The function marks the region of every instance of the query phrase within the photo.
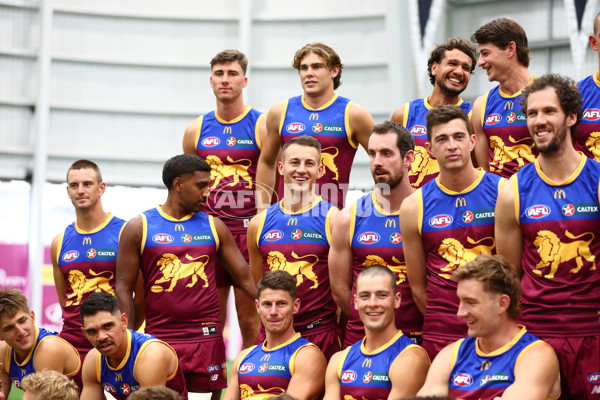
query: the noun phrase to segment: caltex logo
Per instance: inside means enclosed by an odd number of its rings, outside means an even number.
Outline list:
[[[86,254],[87,258],[95,258],[97,254],[97,251],[93,248],[91,248],[87,250]]]
[[[474,218],[474,214],[470,211],[465,211],[462,215],[462,219],[463,223],[468,223],[472,222]]]
[[[261,365],[258,370],[259,373],[264,373],[268,368],[268,363],[265,363]]]
[[[371,371],[367,371],[363,376],[363,383],[368,383],[372,380],[373,376],[373,373]]]
[[[235,137],[229,137],[227,140],[227,146],[229,146],[231,147],[236,145],[237,141]]]
[[[120,388],[123,394],[127,395],[130,394],[131,390],[130,386],[128,384],[124,383],[120,385]]]
[[[398,244],[401,243],[402,239],[402,237],[400,233],[396,232],[390,235],[390,243],[394,244]]]
[[[506,119],[507,123],[509,123],[511,124],[515,122],[517,118],[517,117],[516,113],[512,112],[508,114]]]
[[[318,133],[322,132],[323,128],[323,125],[320,123],[316,123],[312,126],[312,130],[314,133]]]
[[[191,243],[192,241],[192,236],[189,234],[183,234],[181,237],[181,241],[184,243]]]
[[[291,234],[291,238],[294,240],[297,240],[301,238],[302,236],[302,231],[299,229],[294,229]]]
[[[562,214],[565,216],[573,216],[575,213],[575,208],[573,204],[566,204],[562,206]]]

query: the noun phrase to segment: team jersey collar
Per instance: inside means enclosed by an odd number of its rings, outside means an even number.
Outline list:
[[[217,121],[223,124],[233,124],[238,122],[244,118],[248,113],[251,109],[251,105],[247,105],[246,108],[242,114],[232,120],[228,121],[226,121],[220,117],[215,109],[214,113],[215,117]]]
[[[83,234],[92,234],[102,230],[112,219],[114,214],[110,213],[109,213],[105,221],[97,227],[90,231],[85,231],[79,228],[77,224],[77,221],[75,221],[75,228],[78,233]]]
[[[331,105],[339,96],[338,94],[334,94],[334,95],[330,100],[320,107],[318,108],[313,108],[308,105],[305,101],[304,97],[304,93],[301,98],[302,105],[307,109],[313,111],[319,111],[325,109]]]
[[[588,158],[580,152],[578,152],[581,156],[579,164],[570,176],[563,182],[559,183],[555,182],[551,179],[543,172],[539,163],[539,158],[535,160],[534,164],[537,172],[541,179],[546,183],[552,186],[563,186],[568,184],[574,181],[579,175],[584,167],[586,163]]]
[[[398,331],[388,342],[371,352],[367,351],[365,347],[365,343],[366,337],[361,341],[360,351],[365,355],[376,355],[387,349],[389,347],[395,342],[403,335],[402,331]]]
[[[165,213],[162,209],[162,205],[158,205],[156,208],[159,214],[164,218],[170,221],[177,222],[189,220],[194,214],[193,212],[189,214],[188,214],[180,219],[177,219]]]
[[[521,339],[523,335],[527,332],[525,326],[521,325],[517,325],[520,329],[519,333],[509,342],[503,346],[489,353],[486,353],[481,350],[479,346],[479,338],[476,339],[476,351],[479,356],[486,357],[496,356],[501,354],[507,351],[511,348]]]
[[[295,215],[297,214],[301,214],[313,208],[322,200],[322,196],[317,196],[313,202],[311,204],[304,208],[296,212],[293,212],[285,208],[283,204],[283,198],[279,203],[281,211],[287,214]]]
[[[283,343],[279,345],[272,348],[268,348],[265,346],[266,342],[266,339],[262,344],[262,350],[268,352],[272,352],[280,349],[288,345],[298,339],[301,335],[298,331],[290,339]]]

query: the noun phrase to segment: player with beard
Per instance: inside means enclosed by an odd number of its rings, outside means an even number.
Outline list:
[[[477,99],[473,106],[471,122],[473,130],[477,137],[474,157],[479,167],[507,178],[511,176],[524,165],[534,160],[536,153],[533,149],[533,143],[529,135],[524,115],[520,111],[519,107],[522,91],[534,78],[528,71],[530,58],[527,35],[519,24],[509,18],[498,18],[483,25],[474,32],[470,39],[478,44],[479,55],[478,66],[486,70],[489,82],[497,81],[499,85]]]
[[[460,98],[460,94],[466,89],[476,64],[475,50],[471,44],[462,38],[453,38],[435,47],[431,53],[428,63],[428,72],[433,91],[428,97],[416,99],[397,108],[392,115],[391,120],[405,127],[413,135],[415,142],[415,157],[408,175],[412,186],[417,189],[436,177],[439,171],[437,160],[431,158],[425,148],[427,137],[425,117],[429,110],[443,104],[449,104],[458,106],[468,114],[471,110],[472,105]]]
[[[600,322],[597,315],[600,308],[600,275],[598,269],[600,254],[600,206],[599,199],[600,163],[583,155],[574,148],[573,141],[582,115],[580,95],[571,79],[560,75],[548,74],[537,79],[524,91],[523,108],[531,136],[539,153],[538,159],[518,172],[500,194],[496,210],[496,233],[498,252],[514,264],[522,281],[522,316],[520,320],[530,332],[552,345],[558,356],[562,377],[562,391],[565,398],[600,399],[600,384],[597,379],[600,366]]]
[[[353,295],[358,274],[366,267],[376,264],[387,266],[394,273],[397,289],[402,295],[402,307],[396,310],[395,324],[397,328],[416,341],[420,340],[423,320],[422,314],[416,306],[407,280],[402,237],[400,229],[399,210],[404,199],[414,192],[408,180],[408,173],[413,156],[414,143],[413,136],[403,127],[393,122],[387,121],[374,126],[368,142],[368,152],[372,176],[375,182],[375,190],[364,196],[343,210],[336,216],[333,227],[331,250],[329,254],[329,270],[334,298],[342,313],[342,324],[347,320],[344,344],[348,346],[354,344],[364,336],[363,324],[356,309],[353,305]]]
[[[424,322],[422,346],[426,349],[431,359],[445,346],[467,335],[466,326],[456,315],[458,303],[455,293],[457,283],[451,280],[452,272],[480,254],[495,254],[494,225],[494,209],[499,188],[503,179],[496,175],[473,167],[471,156],[477,138],[472,134],[467,115],[458,106],[444,105],[430,111],[427,116],[428,150],[438,160],[440,171],[438,177],[419,189],[402,203],[400,214],[401,230],[404,242],[406,264],[408,279],[416,304],[424,315]]]

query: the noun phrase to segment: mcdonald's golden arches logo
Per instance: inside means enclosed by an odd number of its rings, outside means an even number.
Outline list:
[[[83,240],[82,244],[85,245],[92,245],[92,241],[91,237],[87,237],[87,236],[83,238]]]
[[[362,366],[362,368],[371,368],[372,363],[372,359],[371,358],[367,358],[363,361]]]
[[[118,381],[123,381],[122,373],[115,373],[115,380]]]
[[[298,225],[298,221],[297,217],[291,217],[287,222],[287,226],[294,225]]]
[[[508,101],[504,106],[504,110],[513,110],[514,108],[514,102],[512,101]]]
[[[231,126],[225,126],[223,130],[223,134],[232,134],[232,130]]]
[[[389,227],[395,228],[397,227],[397,223],[396,219],[391,218],[387,218],[385,224],[385,228],[391,228]]]
[[[490,361],[483,361],[480,367],[480,371],[487,370],[491,367],[492,362]]]
[[[459,197],[461,198],[457,198],[455,202],[455,206],[456,208],[461,207],[466,207],[467,205],[466,199],[463,197]]]
[[[260,360],[261,361],[266,361],[268,362],[270,358],[270,354],[267,354],[263,356]]]
[[[185,229],[183,225],[184,224],[176,224],[174,230],[177,231],[185,231]]]
[[[566,199],[566,193],[565,191],[561,189],[557,189],[556,191],[555,189],[554,196],[553,194],[554,199]]]
[[[309,117],[309,120],[313,120],[318,121],[319,117],[318,113],[311,113]]]

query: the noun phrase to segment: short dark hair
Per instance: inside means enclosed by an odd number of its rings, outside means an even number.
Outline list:
[[[315,138],[311,136],[307,135],[302,135],[294,137],[284,144],[282,151],[282,160],[284,160],[284,155],[287,148],[294,144],[302,146],[311,147],[317,149],[318,155],[320,160],[321,150],[321,145],[319,141]]]
[[[440,64],[446,52],[455,49],[457,49],[461,51],[471,58],[472,62],[470,73],[474,72],[476,64],[476,52],[474,47],[465,39],[458,37],[460,38],[451,38],[445,43],[437,45],[432,51],[428,60],[428,73],[432,86],[435,82],[435,78],[431,72],[433,63]]]
[[[94,292],[84,300],[80,308],[80,318],[83,323],[84,316],[92,316],[101,311],[106,311],[118,317],[120,313],[116,297],[112,295],[105,292]]]
[[[457,268],[452,275],[452,279],[458,282],[463,280],[474,279],[482,282],[485,292],[493,294],[505,294],[509,296],[511,302],[506,312],[512,319],[516,319],[520,313],[520,301],[521,291],[520,282],[514,271],[514,268],[503,256],[482,254],[478,256],[472,261],[468,262],[465,266]]]
[[[287,271],[283,270],[273,270],[267,272],[259,281],[257,285],[257,299],[260,295],[265,289],[278,290],[283,290],[289,292],[291,297],[295,300],[297,297],[296,280]]]
[[[337,66],[339,69],[338,75],[333,79],[334,83],[334,89],[336,89],[342,84],[341,80],[342,70],[344,66],[341,61],[340,56],[330,47],[320,42],[315,42],[304,45],[301,49],[296,51],[292,64],[293,68],[300,70],[301,61],[308,53],[313,53],[319,56],[325,60],[327,66],[330,70]]]
[[[385,121],[374,125],[371,131],[372,134],[383,134],[392,133],[396,134],[397,138],[396,144],[403,158],[408,150],[414,150],[415,145],[413,136],[406,128],[399,124],[391,121]]]
[[[100,169],[98,165],[92,161],[84,159],[74,161],[68,169],[66,175],[66,180],[68,183],[68,175],[71,170],[89,169],[93,169],[96,173],[97,177],[97,182],[102,184],[102,175]]]
[[[206,161],[197,155],[185,154],[181,154],[171,158],[165,162],[163,169],[162,178],[163,182],[168,189],[171,189],[174,179],[183,175],[192,174],[197,171],[204,172],[211,172],[211,167]]]
[[[577,134],[579,125],[582,119],[583,112],[582,109],[582,101],[581,96],[574,80],[569,77],[557,74],[550,73],[542,76],[536,79],[528,86],[523,90],[523,94],[521,102],[522,111],[527,115],[528,96],[532,93],[546,89],[548,87],[552,87],[556,90],[557,97],[563,112],[567,115],[576,114],[576,123],[570,129],[571,137],[574,138]]]
[[[368,267],[363,268],[357,276],[356,281],[356,287],[358,287],[358,283],[359,279],[368,277],[381,276],[387,276],[390,280],[391,287],[392,289],[392,293],[396,294],[398,290],[396,283],[396,278],[393,272],[387,267],[383,265],[376,264]]]
[[[233,49],[229,49],[220,52],[214,57],[210,61],[211,70],[215,65],[233,62],[238,62],[242,69],[245,76],[247,70],[248,62],[247,58],[245,54],[237,50]]]
[[[471,127],[468,116],[460,107],[453,105],[440,105],[439,107],[431,109],[426,116],[426,127],[428,140],[431,141],[433,128],[438,125],[450,122],[455,119],[460,119],[464,121],[469,135],[470,137],[472,134]]]
[[[511,19],[507,18],[498,18],[487,23],[478,28],[471,36],[471,41],[480,44],[491,43],[501,49],[505,49],[510,42],[515,42],[518,60],[521,65],[528,67],[530,60],[530,52],[528,46],[528,39],[524,29],[518,23]]]
[[[8,289],[0,290],[0,318],[5,316],[9,317],[13,317],[17,312],[22,311],[27,313],[30,311],[27,303],[27,299],[22,291],[17,289],[12,289]]]

